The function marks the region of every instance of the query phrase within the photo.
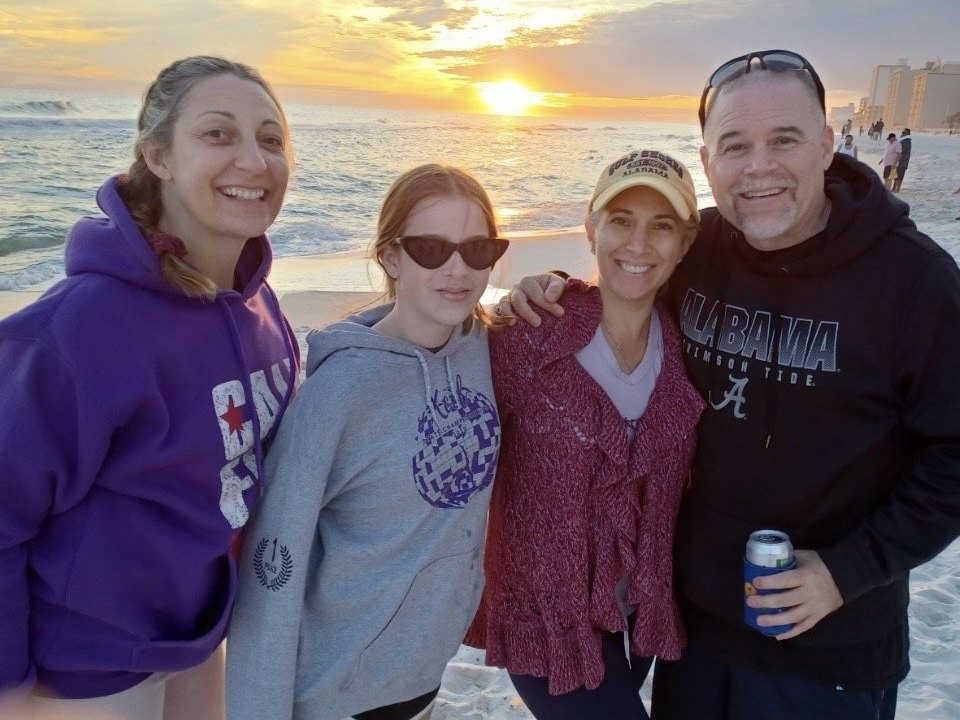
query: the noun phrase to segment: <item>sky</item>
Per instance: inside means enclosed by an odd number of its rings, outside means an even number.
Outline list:
[[[528,89],[526,115],[692,121],[705,79],[718,64],[752,50],[787,47],[807,57],[824,80],[828,107],[857,103],[868,93],[873,67],[906,58],[913,69],[932,61],[960,61],[960,0],[539,0],[179,0],[0,0],[0,87],[32,88],[68,99],[70,91],[139,95],[159,70],[177,58],[194,54],[219,54],[257,67],[276,87],[284,102],[461,112],[508,111],[495,83],[512,80]]]

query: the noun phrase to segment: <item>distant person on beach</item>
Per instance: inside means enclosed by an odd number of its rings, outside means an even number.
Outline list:
[[[66,240],[66,277],[30,306],[0,322],[0,498],[0,686],[10,691],[0,704],[0,715],[45,718],[223,718],[223,640],[233,601],[236,567],[231,551],[259,491],[264,447],[294,390],[299,358],[295,339],[266,280],[273,254],[265,233],[281,209],[292,161],[287,120],[270,86],[252,68],[215,57],[189,57],[166,67],[146,92],[139,116],[134,162],[127,174],[111,178],[100,188],[96,200],[107,217],[79,219]]]
[[[843,142],[838,147],[836,151],[841,154],[848,155],[858,159],[858,149],[853,141],[854,139],[852,134],[846,134]]]
[[[887,138],[888,144],[879,163],[883,166],[882,174],[884,181],[884,185],[889,189],[893,189],[893,183],[898,177],[897,169],[902,153],[902,147],[895,133],[890,133]]]
[[[893,192],[900,192],[902,182],[908,167],[912,150],[912,140],[909,128],[904,128],[899,139],[901,147],[901,152],[897,166],[897,172],[892,188]]]
[[[589,203],[585,226],[598,273],[594,281],[567,280],[563,317],[545,316],[540,330],[523,323],[491,336],[491,355],[496,393],[504,424],[504,443],[491,508],[486,553],[487,584],[481,606],[465,643],[486,649],[486,663],[506,668],[526,707],[538,718],[647,718],[639,693],[655,655],[677,659],[685,639],[673,590],[672,533],[695,442],[696,424],[704,404],[685,376],[677,326],[657,297],[694,239],[698,222],[696,195],[689,171],[675,159],[654,149],[627,153],[603,169]]]
[[[491,199],[475,179],[460,169],[430,164],[405,172],[391,185],[381,210],[372,256],[383,270],[389,302],[308,336],[307,378],[282,424],[267,463],[269,482],[248,534],[242,559],[237,605],[230,631],[227,679],[228,714],[230,718],[397,719],[429,717],[447,663],[457,651],[478,604],[483,584],[482,555],[487,512],[500,444],[501,429],[492,387],[486,326],[492,322],[479,303],[492,268],[509,244],[498,236]]]
[[[907,205],[885,189],[877,174],[832,150],[833,131],[825,122],[823,86],[810,63],[792,51],[753,52],[723,64],[708,80],[701,100],[702,159],[718,208],[701,211],[701,232],[669,284],[670,308],[680,320],[687,371],[709,405],[701,420],[694,467],[678,520],[675,564],[689,642],[679,662],[656,662],[653,699],[654,719],[739,717],[869,719],[895,717],[897,686],[909,671],[909,571],[936,556],[960,534],[960,383],[960,272],[951,256],[913,226]],[[744,598],[741,590],[744,547],[751,532],[767,527],[786,531],[796,549],[797,569],[753,581],[754,587],[784,592]],[[526,278],[498,309],[540,319],[525,308],[525,294],[549,305],[566,286],[559,277]],[[745,604],[783,613],[760,618],[763,626],[794,625],[773,638],[755,631],[742,622]]]

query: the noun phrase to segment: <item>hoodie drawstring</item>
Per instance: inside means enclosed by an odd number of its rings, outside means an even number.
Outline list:
[[[440,418],[438,417],[432,401],[432,387],[430,382],[429,369],[425,358],[420,350],[413,350],[420,363],[425,392],[426,404],[433,418],[434,423],[438,428],[440,425]]]
[[[449,356],[444,358],[444,364],[448,383],[454,403],[461,409],[458,389],[453,379],[451,367],[450,368]]]
[[[418,348],[414,352],[420,363],[423,379],[427,406],[433,418],[436,427],[439,428],[442,426],[441,420],[438,416],[432,399],[433,391],[430,380],[428,364],[422,352]],[[454,402],[460,408],[460,403],[453,378],[449,357],[444,357],[444,366],[449,389]]]

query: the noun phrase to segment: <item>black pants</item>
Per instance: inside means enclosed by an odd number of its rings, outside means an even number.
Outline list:
[[[411,700],[395,703],[359,713],[353,716],[357,720],[408,720],[423,711],[437,697],[439,688]]]
[[[622,633],[604,633],[602,649],[605,672],[603,681],[597,689],[589,690],[583,687],[562,695],[550,695],[548,688],[548,679],[526,675],[509,674],[517,692],[533,715],[540,720],[582,720],[586,718],[602,718],[606,720],[644,720],[649,718],[639,694],[652,662],[652,658],[631,655],[630,667],[627,662]]]
[[[679,662],[656,662],[652,706],[654,720],[863,720],[893,720],[896,708],[897,686],[882,692],[856,692],[817,683],[798,677],[764,673],[740,666],[730,665],[701,649],[686,647]]]

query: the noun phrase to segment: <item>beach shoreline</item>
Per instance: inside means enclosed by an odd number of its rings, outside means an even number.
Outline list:
[[[280,299],[282,309],[293,328],[320,328],[377,301],[382,295],[382,286],[378,285],[379,270],[360,249],[336,253],[295,256],[275,257],[269,278],[270,283]],[[561,269],[579,277],[590,277],[595,272],[584,229],[569,228],[560,230],[524,231],[510,234],[511,245],[506,255],[492,271],[483,302],[491,302],[525,275],[537,274],[552,269]],[[39,298],[55,281],[28,290],[0,291],[0,318],[8,316]]]

